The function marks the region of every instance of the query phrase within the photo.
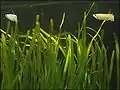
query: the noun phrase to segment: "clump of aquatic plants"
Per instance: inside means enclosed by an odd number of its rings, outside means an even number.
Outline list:
[[[51,28],[50,29],[50,33],[48,33],[44,30],[42,29],[40,24],[39,21],[39,15],[36,16],[36,23],[32,33],[28,30],[26,35],[24,35],[18,34],[18,29],[16,23],[15,30],[12,28],[10,28],[10,22],[8,22],[7,31],[0,29],[1,33],[2,31],[0,44],[1,56],[0,54],[1,60],[1,72],[2,74],[1,89],[101,89],[110,89],[110,85],[111,81],[113,68],[114,64],[113,63],[115,59],[117,63],[116,68],[117,66],[117,89],[119,89],[119,79],[120,74],[119,69],[119,61],[120,57],[119,50],[119,44],[117,39],[115,36],[115,47],[112,52],[111,54],[111,58],[112,59],[108,60],[107,55],[107,51],[105,46],[102,40],[103,40],[103,33],[100,34],[103,24],[107,21],[103,21],[98,29],[99,30],[96,30],[92,28],[87,26],[86,20],[91,10],[94,5],[94,3],[93,3],[88,12],[84,12],[84,16],[82,25],[80,26],[78,23],[78,36],[76,36],[71,33],[63,33],[61,32],[62,28],[65,18],[65,12],[63,15],[61,23],[59,29],[59,34],[51,34],[54,30],[54,24],[52,18],[50,21]],[[87,37],[86,30],[91,30],[96,33],[95,34],[95,35],[88,34],[91,38],[91,40],[88,44],[87,39]],[[110,61],[110,65],[108,65],[108,61]]]

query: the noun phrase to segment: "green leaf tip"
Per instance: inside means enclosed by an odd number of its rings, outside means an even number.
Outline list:
[[[37,15],[36,16],[36,21],[39,21],[39,17],[41,16]]]

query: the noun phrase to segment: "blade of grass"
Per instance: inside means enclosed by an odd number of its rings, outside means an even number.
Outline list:
[[[109,90],[109,89],[110,85],[109,87],[111,80],[111,79],[113,68],[113,64],[115,52],[115,50],[113,50],[112,53],[110,66],[109,72],[108,76],[109,74],[108,79],[108,90]]]
[[[86,59],[87,59],[90,52],[91,46],[93,41],[97,36],[101,30],[102,27],[105,22],[105,19],[100,26],[97,32],[93,38],[92,39],[88,47],[86,55]]]
[[[115,46],[116,54],[116,58],[117,62],[115,63],[117,63],[116,68],[117,66],[117,89],[119,90],[120,88],[119,84],[120,86],[120,60],[119,62],[120,58],[120,55],[119,42],[115,34],[114,33],[115,42]]]

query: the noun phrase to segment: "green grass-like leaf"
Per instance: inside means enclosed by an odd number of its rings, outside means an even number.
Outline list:
[[[104,31],[102,28],[104,24],[107,21],[103,21],[97,31],[93,28],[92,28],[87,25],[87,19],[95,3],[93,3],[87,13],[85,10],[84,14],[83,21],[80,28],[80,23],[78,23],[78,35],[76,36],[70,32],[66,32],[62,33],[64,23],[66,14],[64,11],[58,30],[59,30],[59,34],[52,33],[55,31],[53,19],[50,19],[50,31],[49,33],[42,29],[41,25],[39,21],[41,16],[37,15],[36,17],[36,21],[35,26],[32,30],[32,32],[31,33],[29,29],[26,34],[19,34],[19,29],[17,23],[15,26],[15,31],[13,25],[11,29],[11,25],[9,21],[7,27],[6,31],[1,29],[0,30],[1,33],[2,31],[0,44],[1,56],[1,73],[3,74],[1,86],[1,89],[100,89],[98,90],[104,89],[109,90],[112,77],[115,58],[116,58],[117,63],[116,68],[117,66],[117,89],[119,89],[119,74],[120,76],[119,67],[119,56],[120,58],[119,49],[119,42],[116,36],[114,36],[115,40],[115,47],[112,52],[110,60],[108,60],[108,56],[107,55],[108,53],[103,41],[104,39]],[[87,30],[91,30],[95,34],[88,33]],[[88,39],[87,34],[91,39],[89,43]],[[108,65],[108,61],[110,61],[110,65]]]

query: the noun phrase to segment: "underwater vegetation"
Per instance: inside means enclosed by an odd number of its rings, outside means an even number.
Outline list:
[[[110,60],[108,59],[107,54],[108,53],[106,48],[103,42],[104,34],[104,30],[103,32],[102,27],[105,25],[103,24],[109,20],[114,21],[114,20],[113,16],[109,18],[109,13],[108,16],[102,15],[98,15],[100,18],[97,19],[103,20],[98,30],[96,30],[92,28],[87,25],[87,18],[89,14],[95,3],[93,3],[90,8],[88,12],[84,12],[84,16],[82,24],[78,23],[78,36],[76,36],[69,32],[63,32],[62,34],[62,27],[64,23],[65,17],[66,14],[64,12],[59,28],[59,34],[53,34],[54,30],[54,24],[53,19],[50,19],[50,31],[49,33],[42,29],[42,28],[39,21],[40,18],[38,14],[36,17],[36,21],[35,26],[32,31],[32,33],[29,29],[26,34],[19,34],[19,30],[17,22],[17,17],[13,15],[12,16],[12,20],[8,14],[7,18],[16,22],[15,25],[11,26],[11,21],[8,21],[7,28],[8,29],[4,30],[0,29],[0,32],[2,32],[1,36],[0,45],[0,59],[0,67],[2,75],[1,85],[1,89],[99,89],[99,90],[103,89],[107,90],[111,89],[113,66],[115,66],[117,70],[116,75],[117,79],[116,84],[117,82],[116,89],[120,89],[119,85],[120,83],[120,67],[119,62],[120,64],[120,58],[119,43],[117,38],[115,34],[114,33],[115,46],[112,51]],[[86,30],[90,30],[94,32],[94,35],[88,34],[86,34]],[[90,42],[87,41],[87,35],[91,38]],[[113,63],[116,59],[116,65]],[[108,66],[108,61],[110,62]]]

